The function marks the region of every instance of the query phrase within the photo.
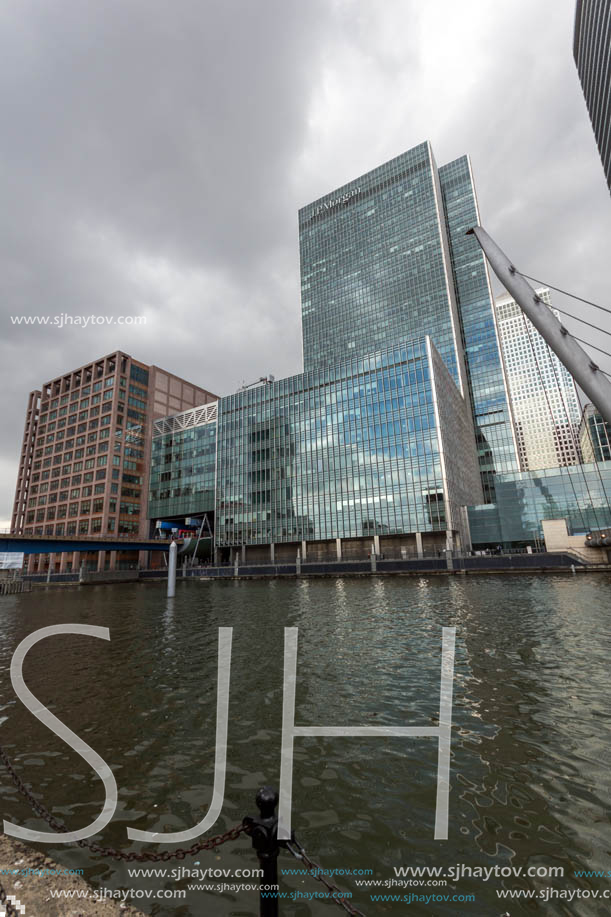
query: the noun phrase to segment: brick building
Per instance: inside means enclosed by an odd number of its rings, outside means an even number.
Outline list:
[[[216,400],[210,392],[156,366],[143,363],[119,351],[56,377],[29,394],[11,528],[12,533],[63,536],[84,536],[99,535],[148,537],[147,502],[149,479],[152,426],[156,419]],[[28,570],[42,572],[50,566],[62,572],[71,570],[80,562],[97,569],[134,564],[139,560],[127,552],[107,557],[100,551],[80,556],[69,553],[50,557],[31,555]]]

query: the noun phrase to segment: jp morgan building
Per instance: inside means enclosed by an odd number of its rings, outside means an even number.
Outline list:
[[[474,237],[464,235],[479,220],[469,159],[465,156],[439,169],[426,142],[308,205],[299,212],[304,373],[278,382],[268,382],[220,399],[214,427],[215,455],[214,543],[226,558],[239,550],[250,559],[295,558],[296,548],[324,556],[347,552],[364,556],[371,550],[406,553],[470,546],[465,506],[493,501],[496,474],[517,470],[517,458],[485,261]],[[151,480],[164,486],[152,486],[150,518],[205,512],[189,492],[189,447],[159,469],[154,446]],[[176,430],[158,453],[174,449],[185,434],[177,417]],[[209,484],[197,492],[210,504]],[[203,436],[209,449],[212,433]]]
[[[361,356],[423,334],[429,335],[473,414],[485,502],[493,502],[495,474],[519,470],[486,263],[475,238],[464,233],[480,221],[469,157],[464,156],[437,169],[430,144],[425,142],[300,210],[299,217],[304,369],[321,369],[340,360]]]

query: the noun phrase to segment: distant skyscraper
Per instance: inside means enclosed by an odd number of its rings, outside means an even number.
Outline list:
[[[508,294],[496,299],[497,322],[506,370],[519,450],[521,470],[531,470],[578,464],[581,460],[579,437],[580,410],[575,384],[572,377],[516,303]],[[545,288],[537,291],[541,300],[551,307],[550,291]]]
[[[470,163],[465,155],[438,170],[428,141],[302,208],[299,212],[304,360],[304,370],[323,370],[337,362],[359,357],[428,334],[473,412],[485,500],[493,501],[495,473],[517,470],[517,458],[496,331],[488,276],[484,257],[474,237],[464,235],[479,219]]]
[[[575,22],[573,52],[598,147],[609,187],[611,190],[611,0],[577,0]]]

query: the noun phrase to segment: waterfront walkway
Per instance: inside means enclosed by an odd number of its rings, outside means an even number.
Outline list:
[[[196,566],[178,566],[178,579],[187,577],[205,580],[238,578],[331,576],[412,575],[471,575],[511,573],[541,574],[574,572],[578,573],[611,571],[611,564],[587,564],[572,553],[541,553],[528,554],[508,554],[481,556],[428,557],[404,559],[382,559],[298,562],[286,564],[235,564]],[[167,580],[167,568],[163,568],[120,571],[111,570],[53,574],[35,574],[23,576],[26,581],[42,584],[91,584],[134,581]]]

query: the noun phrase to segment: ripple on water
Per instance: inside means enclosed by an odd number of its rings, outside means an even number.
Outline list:
[[[284,626],[299,627],[296,722],[305,725],[436,724],[438,716],[442,626],[457,627],[454,691],[449,841],[433,841],[437,752],[435,739],[303,738],[295,740],[293,823],[306,847],[331,868],[373,868],[376,878],[390,878],[397,865],[563,865],[568,887],[597,888],[595,880],[571,877],[575,870],[611,868],[609,823],[611,718],[608,702],[608,661],[611,648],[611,580],[607,577],[501,577],[453,579],[442,577],[215,583],[203,588],[197,583],[182,584],[171,607],[158,586],[96,587],[13,596],[0,605],[4,641],[0,647],[4,676],[0,684],[2,740],[20,773],[71,826],[83,825],[98,815],[102,784],[85,764],[15,701],[8,675],[9,657],[20,640],[40,626],[78,621],[110,627],[110,644],[77,635],[51,638],[31,651],[23,669],[32,692],[113,765],[120,788],[119,808],[102,841],[129,849],[125,828],[182,830],[202,820],[212,796],[216,712],[217,634],[219,626],[234,626],[225,805],[216,832],[252,813],[257,786],[279,780]],[[56,847],[51,854],[107,886],[138,887],[121,864],[92,862],[83,851]],[[478,896],[473,914],[499,916],[494,883],[463,880],[455,890]],[[5,780],[0,787],[7,819],[44,829]],[[256,913],[256,894],[234,900],[205,898],[218,916]],[[249,846],[240,840],[224,846],[218,855],[227,869],[253,865]],[[329,910],[325,902],[295,905],[288,915],[324,915]],[[202,894],[188,893],[180,917],[202,913]],[[435,912],[413,902],[409,914],[456,914],[454,907],[440,902]],[[370,914],[368,896],[353,888],[358,904]],[[287,888],[306,888],[295,878],[286,878]],[[155,915],[178,913],[158,904]],[[525,879],[521,888],[540,887]]]

